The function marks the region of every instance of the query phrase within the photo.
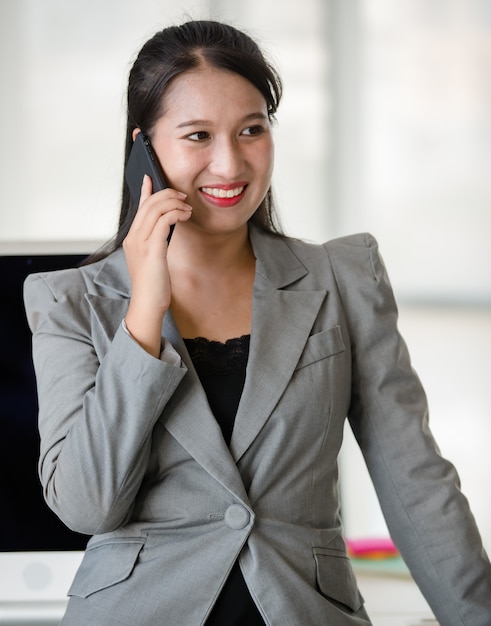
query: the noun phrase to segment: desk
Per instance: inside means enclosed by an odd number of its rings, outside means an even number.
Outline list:
[[[439,626],[428,604],[406,568],[400,560],[389,560],[386,571],[380,566],[371,567],[370,563],[354,565],[355,572],[360,590],[365,600],[368,613],[374,626]]]

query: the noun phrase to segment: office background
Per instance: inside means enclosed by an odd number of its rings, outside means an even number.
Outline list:
[[[0,101],[0,242],[34,242],[105,241],[116,229],[122,172],[125,84],[131,61],[143,42],[159,28],[190,18],[222,18],[253,34],[282,72],[286,94],[277,116],[275,191],[286,232],[315,241],[366,229],[378,237],[401,309],[401,325],[430,401],[432,427],[442,450],[457,466],[487,547],[491,553],[491,404],[489,380],[491,368],[491,0],[303,0],[301,4],[259,0],[137,0],[2,0],[0,7],[0,70],[2,97]],[[352,536],[380,536],[387,532],[355,443],[348,432],[342,457],[343,503],[348,534]]]

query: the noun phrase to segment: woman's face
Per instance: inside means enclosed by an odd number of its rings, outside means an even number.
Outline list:
[[[274,156],[271,126],[264,97],[249,81],[234,73],[207,67],[181,75],[172,82],[164,98],[164,112],[150,133],[152,144],[171,187],[187,194],[186,202],[193,207],[193,214],[189,222],[179,224],[179,228],[198,228],[206,232],[221,233],[232,232],[245,226],[265,196],[271,182]]]

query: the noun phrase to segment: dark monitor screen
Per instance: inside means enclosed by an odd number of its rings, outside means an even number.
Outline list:
[[[23,283],[28,273],[73,267],[79,264],[86,255],[70,254],[0,256],[0,274],[2,278],[2,293],[0,311],[0,479],[1,501],[0,530],[0,552],[30,551],[57,551],[84,550],[88,537],[70,531],[45,504],[38,475],[39,437],[37,425],[38,407],[34,372],[31,357],[31,333],[27,324],[23,301]]]

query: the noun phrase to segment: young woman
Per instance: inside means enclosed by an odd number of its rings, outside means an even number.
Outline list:
[[[428,427],[426,399],[396,326],[397,308],[375,241],[370,235],[354,235],[316,246],[282,236],[275,224],[270,187],[273,168],[272,121],[281,96],[281,81],[248,35],[221,23],[194,21],[158,32],[141,50],[129,77],[126,159],[138,132],[149,137],[170,187],[152,194],[152,179],[144,178],[138,206],[132,202],[125,182],[119,232],[108,250],[79,269],[30,276],[24,288],[38,382],[41,446],[40,473],[49,505],[70,528],[92,536],[70,591],[65,626],[247,625],[352,626],[370,623],[347,556],[339,510],[337,457],[347,416],[367,462],[393,538],[442,625],[490,626],[491,620],[491,568],[453,466],[441,458]],[[170,226],[176,225],[169,245]]]

